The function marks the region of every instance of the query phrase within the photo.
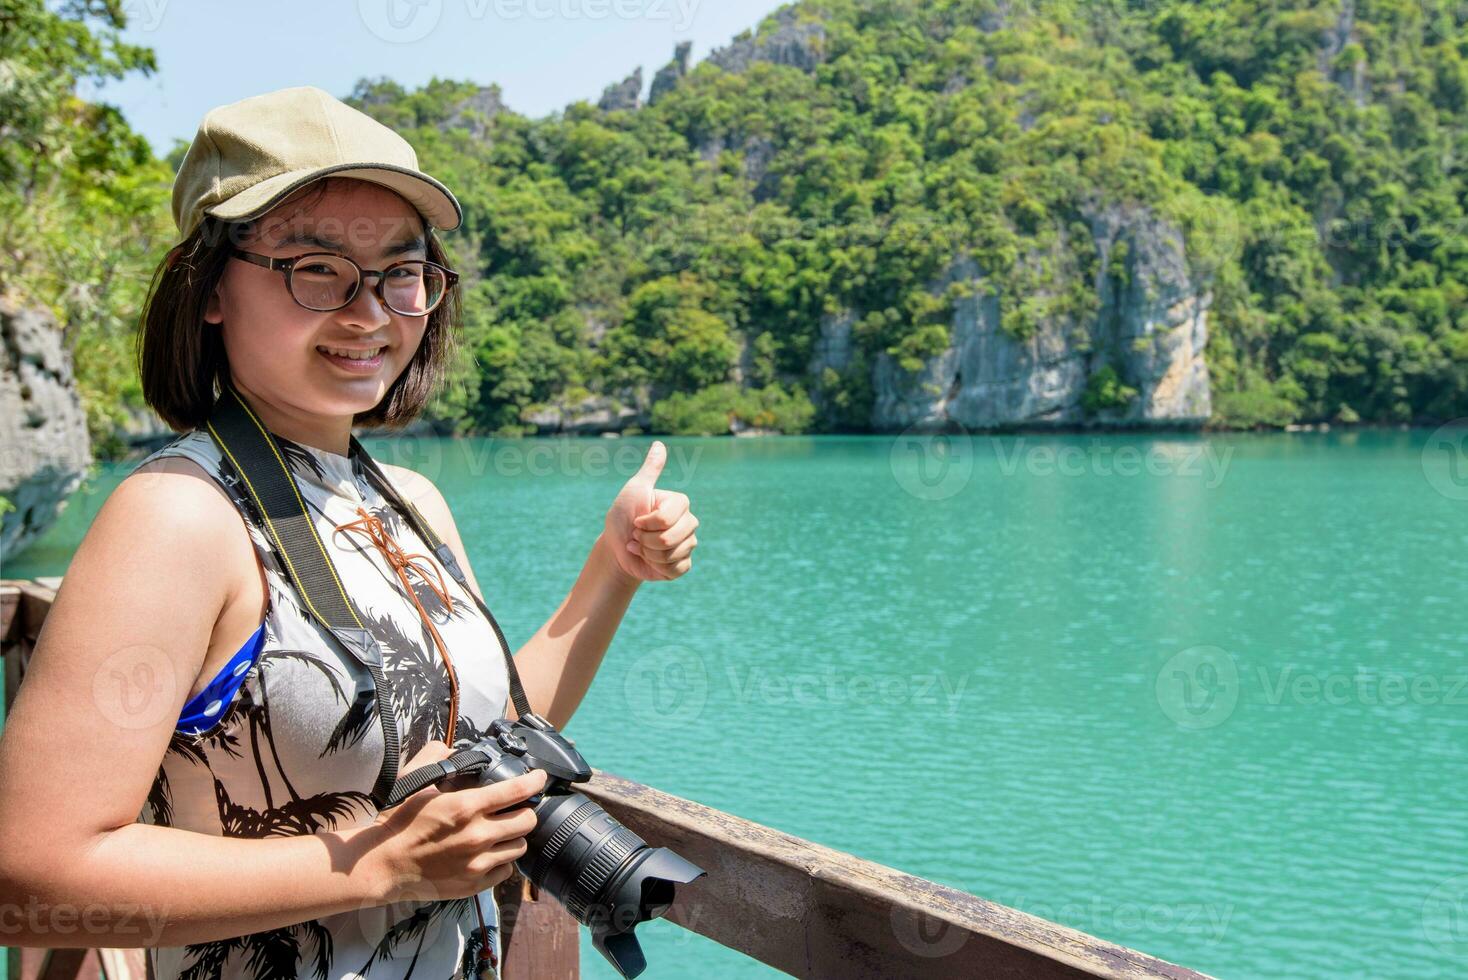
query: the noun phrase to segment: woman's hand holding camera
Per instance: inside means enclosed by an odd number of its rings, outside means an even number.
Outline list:
[[[369,853],[379,866],[375,869],[386,901],[405,889],[416,890],[426,883],[441,901],[472,896],[505,880],[513,872],[513,862],[526,853],[526,837],[536,826],[537,818],[533,808],[516,806],[542,790],[548,777],[544,770],[536,769],[510,780],[462,789],[440,789],[438,785],[426,787],[392,808],[376,815],[372,837],[380,840]],[[403,774],[449,757],[453,752],[443,741],[430,741],[403,770]]]

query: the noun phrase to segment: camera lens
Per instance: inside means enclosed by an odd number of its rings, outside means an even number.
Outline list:
[[[625,977],[637,976],[646,964],[632,930],[637,924],[665,913],[672,903],[676,883],[690,882],[705,872],[665,848],[651,846],[582,793],[545,794],[536,806],[537,826],[527,837],[527,852],[516,865],[529,880],[561,902],[576,920],[592,929],[594,944]]]

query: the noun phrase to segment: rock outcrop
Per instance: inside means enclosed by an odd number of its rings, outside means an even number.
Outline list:
[[[1211,293],[1190,276],[1180,231],[1147,210],[1112,207],[1091,214],[1090,222],[1100,259],[1095,283],[1100,308],[1092,323],[1045,322],[1028,338],[1016,339],[1001,328],[1001,298],[972,258],[958,258],[932,287],[936,293],[957,280],[974,284],[972,294],[955,300],[948,348],[927,360],[917,372],[906,371],[886,352],[878,352],[872,366],[874,397],[871,426],[880,431],[951,428],[955,423],[971,430],[1076,425],[1200,424],[1211,415],[1209,376],[1204,354]],[[810,369],[817,375],[827,366],[839,372],[851,356],[851,315],[825,318]],[[1121,404],[1087,408],[1086,395],[1094,375],[1109,367],[1133,394]],[[1123,275],[1114,275],[1116,249],[1124,245]]]
[[[503,101],[501,87],[492,84],[479,89],[473,94],[457,103],[443,125],[449,130],[466,129],[474,140],[486,141],[492,120],[501,113],[508,111]]]
[[[657,72],[652,83],[648,101],[650,105],[658,102],[662,96],[675,88],[677,84],[688,72],[688,62],[691,49],[691,42],[681,42],[676,46],[673,60]]]
[[[640,66],[621,82],[607,87],[598,103],[598,108],[606,112],[622,110],[637,110],[642,106],[641,95],[644,77]]]
[[[824,61],[826,33],[823,25],[815,21],[801,21],[796,7],[790,6],[776,12],[774,26],[755,35],[745,32],[728,45],[709,54],[707,61],[732,73],[744,72],[757,61],[794,67],[802,71],[811,72]]]
[[[16,508],[0,517],[0,553],[10,558],[45,532],[64,509],[68,495],[79,486],[92,460],[86,417],[74,382],[71,358],[63,346],[61,330],[50,312],[0,303],[0,491]]]
[[[575,403],[560,403],[535,407],[522,412],[521,421],[537,426],[538,434],[567,434],[586,435],[622,431],[631,427],[646,427],[650,420],[645,412],[604,395],[592,394]]]

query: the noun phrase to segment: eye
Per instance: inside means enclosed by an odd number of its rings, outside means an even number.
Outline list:
[[[303,273],[313,275],[336,275],[338,270],[329,265],[322,263],[308,263],[308,264],[296,266],[294,270],[298,273]]]

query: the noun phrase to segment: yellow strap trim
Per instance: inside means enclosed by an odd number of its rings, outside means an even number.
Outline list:
[[[287,464],[280,455],[268,433],[254,413],[230,386],[226,389],[244,409],[247,415],[264,437],[266,443],[288,477],[287,481],[300,506],[313,541],[317,544],[334,583],[343,597],[345,607],[359,627],[365,630],[344,590],[331,560],[318,535]],[[206,420],[206,425],[226,454],[243,480],[283,558],[294,580],[299,583],[303,580],[296,572],[282,538],[275,528],[258,493],[253,486],[245,469],[230,450],[212,423]],[[298,589],[303,600],[322,624],[330,621],[318,611],[304,589]]]

